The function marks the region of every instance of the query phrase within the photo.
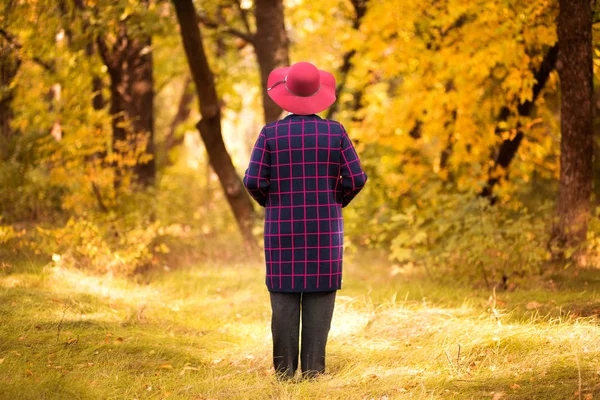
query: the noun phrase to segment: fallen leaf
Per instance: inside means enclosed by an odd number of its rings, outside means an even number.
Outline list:
[[[125,340],[121,337],[117,337],[114,341],[114,343],[121,343]]]
[[[531,301],[527,303],[526,308],[527,310],[535,309],[539,308],[544,305],[535,301]]]
[[[30,375],[33,375],[33,372],[28,369],[26,369],[26,373]]]
[[[520,388],[520,385],[516,383],[514,383],[510,385],[511,390],[512,389],[515,389]]]
[[[500,400],[503,396],[504,398],[505,393],[503,392],[497,392],[499,393],[494,393],[492,399],[493,400]]]
[[[5,358],[1,358],[0,360],[0,364],[2,364],[4,362]]]
[[[200,369],[198,368],[189,366],[185,366],[180,373],[180,375],[184,375],[187,370],[197,371]]]
[[[169,364],[162,364],[158,367],[161,368],[169,368],[167,369],[173,368],[173,366]]]

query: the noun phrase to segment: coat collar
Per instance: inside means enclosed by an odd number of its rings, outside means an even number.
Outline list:
[[[304,115],[294,114],[290,113],[285,117],[282,119],[285,120],[296,119],[303,120],[307,119],[312,120],[316,119],[319,120],[323,120],[321,117],[316,114]]]

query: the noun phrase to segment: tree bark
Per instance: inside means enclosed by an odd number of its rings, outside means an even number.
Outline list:
[[[13,143],[14,133],[10,125],[14,115],[12,106],[12,102],[14,98],[14,90],[11,84],[15,77],[21,64],[21,59],[18,53],[18,49],[15,43],[11,42],[8,37],[0,36],[0,161],[8,160],[13,150]]]
[[[153,63],[151,47],[151,36],[140,39],[138,49],[133,49],[133,53],[128,63],[131,67],[131,75],[133,79],[131,90],[132,96],[132,104],[133,110],[128,110],[129,115],[136,113],[133,119],[133,125],[135,133],[142,133],[147,135],[146,147],[144,151],[145,155],[152,157],[146,162],[138,162],[133,169],[138,179],[145,187],[154,184],[156,173],[155,152],[154,141],[154,94]]]
[[[132,37],[128,34],[126,24],[121,22],[116,43],[111,51],[101,37],[97,42],[99,51],[108,69],[111,81],[111,101],[110,112],[112,116],[113,142],[113,152],[119,156],[129,158],[134,157],[138,160],[133,167],[134,175],[138,183],[147,186],[154,184],[156,170],[155,161],[154,138],[153,86],[151,40],[150,36]],[[120,183],[120,177],[116,182],[117,187]],[[142,155],[145,159],[139,160]]]
[[[600,98],[599,94],[596,90],[594,93],[593,105],[594,115],[594,122],[593,126],[594,132],[593,145],[594,149],[593,164],[593,182],[594,206],[600,206],[600,117]]]
[[[288,41],[287,33],[285,29],[283,0],[255,0],[256,33],[254,36],[254,46],[261,77],[261,85],[265,123],[269,123],[275,121],[280,117],[282,110],[268,95],[267,90],[267,83],[269,74],[274,68],[289,66]]]
[[[593,135],[593,69],[592,46],[592,8],[589,0],[559,0],[559,14],[557,24],[558,40],[560,44],[558,69],[561,85],[561,165],[555,224],[552,233],[552,242],[560,246],[574,247],[585,241],[590,213],[590,200],[592,187]]]
[[[227,199],[233,212],[243,237],[250,250],[255,251],[257,244],[251,230],[254,219],[254,212],[251,201],[243,187],[242,182],[235,169],[224,143],[221,130],[221,113],[213,75],[208,63],[204,50],[201,33],[197,23],[196,11],[192,0],[173,0],[180,27],[180,31],[190,70],[193,77],[200,106],[201,119],[196,126],[206,147],[210,163],[218,177]]]
[[[186,121],[189,117],[191,110],[191,106],[195,96],[194,92],[191,90],[192,80],[190,77],[186,77],[186,79],[176,114],[171,122],[166,139],[166,145],[167,159],[168,157],[168,153],[174,148],[181,145],[183,143],[184,137],[182,136],[176,137],[176,131],[177,127]],[[172,164],[170,160],[167,163]]]

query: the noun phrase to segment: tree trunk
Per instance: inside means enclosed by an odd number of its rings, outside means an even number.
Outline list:
[[[256,25],[256,32],[252,32],[249,24],[247,12],[241,5],[241,0],[233,1],[237,6],[243,24],[245,28],[245,33],[232,27],[224,27],[223,32],[239,38],[245,42],[253,45],[261,78],[261,90],[265,123],[276,121],[281,115],[282,109],[268,97],[267,87],[268,76],[274,68],[289,66],[289,56],[288,49],[289,43],[285,26],[283,0],[255,0],[254,13]],[[219,15],[216,21],[201,13],[197,15],[199,21],[203,26],[213,29],[223,28],[223,18]],[[223,42],[219,36],[217,44],[217,54],[224,54]],[[222,13],[222,8],[218,8],[217,14]],[[353,0],[353,2],[361,2],[364,0]]]
[[[254,36],[254,46],[261,77],[261,85],[265,123],[269,123],[275,121],[280,117],[282,110],[267,94],[267,83],[269,74],[274,68],[289,66],[288,40],[284,20],[284,8],[282,0],[255,0],[256,33]]]
[[[130,107],[134,108],[128,110],[129,116],[136,115],[132,118],[134,130],[137,134],[147,134],[147,139],[143,153],[151,158],[145,162],[140,162],[136,163],[134,170],[139,182],[146,186],[152,185],[155,182],[156,170],[154,140],[154,114],[153,105],[154,95],[153,64],[151,46],[152,46],[151,39],[149,36],[140,40],[137,48],[132,48],[133,52],[130,56],[128,63],[130,67],[130,74],[132,78],[131,91],[132,94]],[[144,145],[143,141],[138,146]]]
[[[107,67],[111,80],[111,103],[110,112],[112,116],[113,139],[113,152],[119,157],[136,160],[133,170],[136,181],[144,186],[148,186],[154,183],[156,172],[154,142],[153,83],[151,41],[150,37],[133,38],[128,34],[126,25],[121,23],[116,43],[111,52],[101,37],[98,41],[98,48]],[[117,175],[116,187],[120,185],[122,177]]]
[[[339,72],[340,75],[336,89],[336,96],[338,97],[338,101],[334,102],[327,112],[326,117],[328,119],[332,119],[338,111],[340,103],[339,98],[341,93],[345,86],[349,74],[353,66],[353,58],[356,52],[356,49],[352,49],[343,54],[343,62]],[[354,30],[359,30],[362,19],[366,13],[368,0],[353,0],[351,1],[355,11],[355,18],[352,25]],[[357,108],[360,107],[360,100],[357,104]],[[362,90],[359,95],[362,95]]]
[[[13,149],[14,132],[12,130],[10,124],[14,116],[12,105],[14,97],[14,90],[11,84],[15,77],[21,64],[21,61],[15,44],[10,42],[6,37],[0,35],[0,161],[7,160],[12,153]]]
[[[184,136],[182,135],[176,138],[176,131],[177,127],[186,121],[189,117],[191,110],[191,106],[195,96],[194,92],[192,90],[192,80],[190,77],[186,77],[182,94],[179,103],[177,111],[170,125],[165,142],[166,142],[167,164],[173,164],[168,155],[168,153],[174,148],[181,145],[184,140]]]
[[[224,143],[221,130],[221,114],[213,75],[208,64],[203,45],[201,33],[197,23],[196,11],[192,0],[172,0],[175,7],[183,43],[191,73],[193,77],[200,106],[200,111],[202,118],[197,125],[201,137],[205,145],[211,165],[219,178],[223,190],[233,212],[246,244],[252,251],[256,250],[257,243],[252,234],[252,228],[254,217],[254,212],[251,201],[243,187],[242,182],[233,165]]]
[[[589,0],[560,0],[557,27],[559,47],[559,62],[558,69],[561,85],[561,165],[556,214],[557,219],[554,226],[552,240],[560,246],[575,246],[585,241],[590,211],[590,199],[592,187],[593,135],[593,110],[592,106],[593,90],[592,25],[592,8]]]
[[[593,106],[594,114],[594,123],[593,127],[594,131],[593,144],[594,149],[593,164],[593,185],[594,203],[595,207],[600,206],[600,117],[600,97],[597,91],[594,94]]]

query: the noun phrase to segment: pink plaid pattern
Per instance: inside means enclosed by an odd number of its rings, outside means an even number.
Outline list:
[[[308,292],[337,290],[341,288],[343,249],[343,227],[342,208],[349,204],[365,185],[367,177],[361,166],[359,158],[347,133],[342,125],[335,121],[325,120],[316,115],[292,115],[267,125],[262,129],[253,149],[249,165],[244,177],[244,184],[250,194],[261,206],[265,207],[264,244],[266,263],[266,283],[269,290],[275,292]]]

